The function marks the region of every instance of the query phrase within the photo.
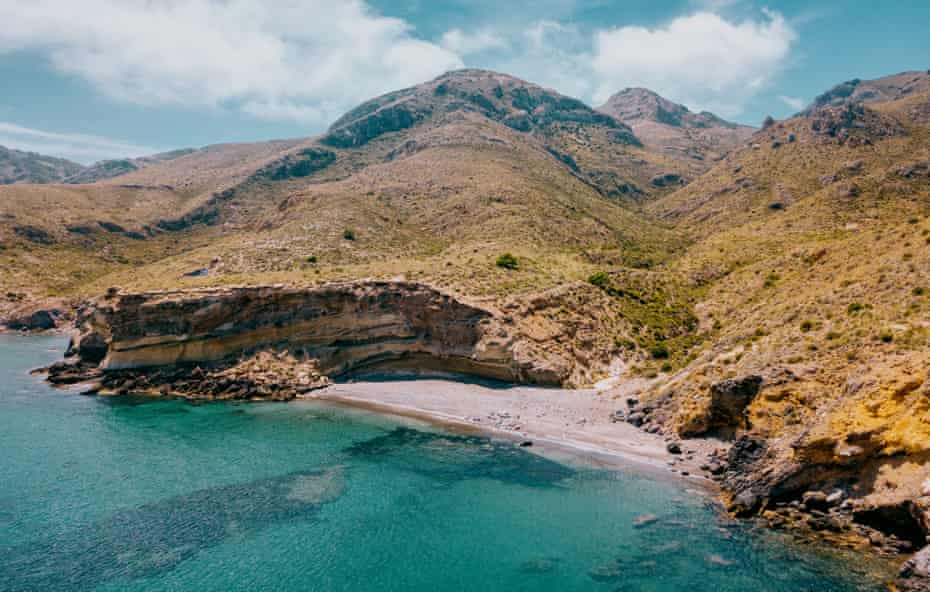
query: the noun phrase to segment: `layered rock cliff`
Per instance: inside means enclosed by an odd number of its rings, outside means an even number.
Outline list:
[[[78,358],[77,364],[53,366],[50,378],[55,383],[89,378],[102,379],[103,389],[119,392],[139,390],[218,398],[264,397],[285,399],[327,383],[326,379],[374,367],[411,367],[453,372],[506,381],[558,386],[569,380],[573,368],[564,358],[539,352],[502,314],[417,283],[373,281],[335,284],[312,288],[276,286],[243,287],[127,294],[112,293],[87,305],[80,311],[70,353]]]

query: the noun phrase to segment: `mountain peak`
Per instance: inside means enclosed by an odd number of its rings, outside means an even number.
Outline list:
[[[611,115],[624,122],[632,122],[651,121],[675,127],[690,128],[726,127],[735,128],[739,125],[727,121],[707,111],[695,113],[683,105],[674,102],[649,89],[638,87],[628,87],[610,97],[600,110]]]
[[[671,156],[680,157],[701,161],[717,159],[745,141],[755,130],[750,127],[729,122],[707,111],[695,113],[683,105],[674,102],[649,89],[638,87],[624,89],[610,97],[599,110],[632,127],[636,136],[649,146]]]
[[[930,70],[926,71],[908,71],[872,80],[863,80],[856,78],[838,84],[814,99],[813,103],[800,114],[804,115],[823,108],[841,106],[852,104],[866,104],[893,101],[924,92],[930,91]]]
[[[453,112],[474,112],[522,132],[539,130],[555,122],[572,122],[602,125],[618,131],[626,143],[638,143],[629,127],[607,114],[595,110],[581,101],[509,75],[487,70],[463,69],[446,73],[428,82],[377,97],[353,109],[337,120],[321,141],[325,144],[338,148],[358,147],[386,133],[410,128],[422,121]]]

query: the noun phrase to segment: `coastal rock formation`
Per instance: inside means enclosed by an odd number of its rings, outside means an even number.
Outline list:
[[[571,361],[559,356],[550,356],[520,339],[514,328],[491,311],[414,282],[371,282],[329,284],[314,288],[271,286],[125,294],[113,293],[84,307],[77,321],[78,332],[68,351],[95,377],[103,370],[105,390],[177,390],[196,394],[198,387],[214,398],[288,398],[326,384],[325,376],[338,376],[373,367],[432,369],[516,382],[559,386],[571,376]],[[64,373],[79,379],[72,366],[57,365],[51,369],[53,383]],[[282,352],[269,358],[263,351]]]

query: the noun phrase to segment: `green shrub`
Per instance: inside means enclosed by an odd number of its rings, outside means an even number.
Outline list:
[[[636,349],[636,343],[629,339],[617,338],[616,343],[617,347],[627,350],[631,351]]]
[[[596,287],[603,288],[610,284],[610,279],[608,274],[602,271],[593,274],[588,278],[588,282]]]
[[[893,334],[889,331],[884,331],[879,334],[879,339],[884,343],[891,343],[894,339]]]
[[[352,229],[349,228],[345,229],[343,233],[343,237],[345,240],[352,241],[356,240],[356,235],[355,233]]]
[[[847,314],[852,315],[857,313],[865,309],[867,305],[857,302],[852,302],[847,307]]]
[[[800,326],[800,330],[803,332],[807,332],[813,329],[814,327],[814,322],[810,320],[805,320],[801,322]]]
[[[773,273],[768,274],[764,282],[763,286],[766,288],[770,288],[775,286],[777,282],[781,279],[779,274],[773,272]]]
[[[924,287],[919,286],[912,288],[912,294],[915,296],[920,296],[924,295],[926,291]]]
[[[318,262],[318,260],[317,256],[313,255],[307,257],[305,261],[310,264],[314,264]]]
[[[666,362],[662,364],[661,368],[661,372],[665,373],[669,373],[673,370],[673,366],[670,362]]]
[[[497,266],[503,268],[513,270],[519,268],[519,262],[517,258],[510,253],[504,253],[497,258],[496,263]]]
[[[671,356],[668,348],[666,344],[662,343],[658,343],[650,348],[650,353],[654,359],[667,359]]]

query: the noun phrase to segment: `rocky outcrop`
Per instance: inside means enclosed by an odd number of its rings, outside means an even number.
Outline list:
[[[121,376],[159,391],[158,381],[175,385],[183,382],[189,391],[197,386],[188,382],[190,371],[206,372],[211,378],[210,389],[226,395],[231,388],[240,397],[257,396],[242,383],[246,375],[253,384],[256,372],[243,371],[242,364],[260,352],[286,352],[292,361],[260,364],[261,371],[275,376],[262,382],[272,391],[303,371],[306,385],[324,383],[321,378],[338,376],[373,367],[412,367],[449,371],[514,382],[558,385],[567,380],[572,368],[560,357],[551,361],[517,337],[515,329],[493,311],[460,300],[416,282],[369,282],[331,284],[313,288],[273,286],[125,294],[113,293],[82,308],[69,352],[77,358],[77,365],[95,376],[100,369],[105,376]],[[77,377],[73,368],[56,367],[51,374]],[[313,364],[295,373],[290,370],[309,361]],[[109,384],[125,391],[126,382]]]
[[[755,374],[727,379],[710,385],[707,395],[695,407],[683,408],[677,411],[676,431],[682,436],[691,437],[721,430],[730,432],[750,426],[746,410],[758,393],[763,382],[763,377]]]
[[[252,177],[258,179],[281,180],[293,178],[303,178],[323,169],[336,161],[336,155],[333,151],[312,147],[301,150],[297,153],[289,154],[278,160],[267,165]]]
[[[824,141],[852,147],[870,145],[879,140],[885,138],[906,135],[906,130],[897,120],[857,104],[852,104],[839,107],[831,107],[815,110],[809,114],[811,132]]]
[[[921,551],[904,563],[899,573],[896,583],[898,589],[902,592],[930,592],[930,546]]]
[[[11,317],[5,321],[5,326],[9,329],[17,331],[47,331],[56,328],[63,316],[63,312],[59,309],[43,309],[17,316]]]
[[[930,90],[930,72],[924,71],[908,71],[874,80],[864,81],[860,79],[854,79],[840,83],[824,93],[815,98],[814,102],[802,114],[809,114],[814,110],[826,107],[837,107],[854,104],[868,104],[892,101],[911,96]]]

